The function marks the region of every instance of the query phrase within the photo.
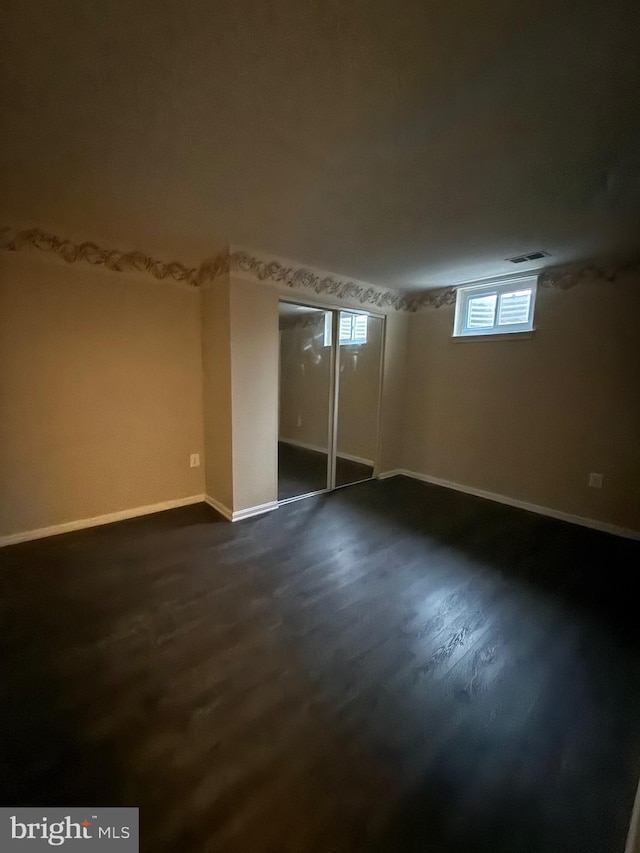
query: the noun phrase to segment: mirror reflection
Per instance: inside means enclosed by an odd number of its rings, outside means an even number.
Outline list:
[[[331,312],[284,302],[279,302],[280,368],[278,465],[278,500],[284,500],[328,488],[329,429],[331,384],[331,345],[326,339],[326,327],[331,328]]]
[[[368,479],[373,476],[377,454],[383,320],[369,315],[341,311],[339,317],[339,382],[338,389],[335,485],[339,486]]]
[[[374,476],[378,449],[378,439],[381,361],[383,341],[383,319],[365,313],[324,309],[284,301],[279,303],[280,373],[278,464],[278,499],[282,501],[369,479]]]

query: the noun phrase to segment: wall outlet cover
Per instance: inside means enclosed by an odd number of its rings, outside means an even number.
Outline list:
[[[194,453],[190,455],[190,467],[192,468],[199,467],[200,463],[200,457],[199,453]]]
[[[595,488],[602,488],[603,480],[603,475],[599,473],[595,473],[591,472],[589,476],[589,486]]]

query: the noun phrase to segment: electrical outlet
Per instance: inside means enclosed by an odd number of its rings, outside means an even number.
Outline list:
[[[297,419],[297,426],[298,428],[302,426],[302,418],[300,414],[298,414]]]
[[[589,476],[589,486],[594,488],[601,489],[603,484],[603,475],[599,473],[595,473],[591,472]]]
[[[190,455],[190,467],[193,468],[199,467],[200,463],[200,457],[199,453],[194,453]]]

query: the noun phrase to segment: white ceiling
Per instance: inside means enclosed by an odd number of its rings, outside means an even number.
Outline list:
[[[528,270],[505,263],[507,257],[543,248],[553,263],[640,247],[640,4],[635,0],[541,0],[537,3],[508,0],[254,0],[54,0],[4,0],[1,52],[3,77],[1,225],[42,227],[64,236],[153,252],[166,259],[199,260],[223,239],[386,286],[414,289]]]

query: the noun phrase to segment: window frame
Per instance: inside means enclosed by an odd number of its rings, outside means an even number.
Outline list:
[[[456,295],[454,325],[452,338],[461,339],[488,337],[501,338],[519,334],[530,335],[534,330],[534,323],[537,286],[537,276],[530,275],[504,281],[495,281],[476,284],[462,285],[457,288]],[[501,296],[526,289],[532,290],[527,322],[498,325],[497,321],[499,314]],[[467,326],[468,308],[469,300],[476,296],[493,296],[497,297],[495,310],[494,323],[491,327],[475,328]]]

